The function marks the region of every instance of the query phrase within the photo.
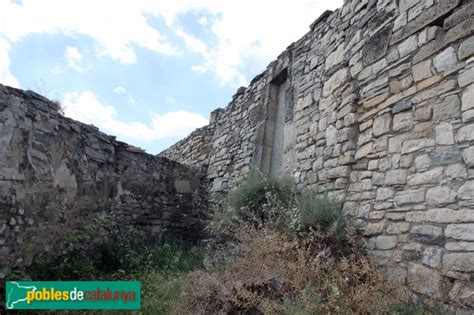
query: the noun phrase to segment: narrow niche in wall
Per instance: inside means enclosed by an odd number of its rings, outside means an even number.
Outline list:
[[[293,158],[294,126],[293,125],[293,95],[288,76],[287,69],[284,69],[270,84],[265,132],[263,157],[262,158],[262,171],[272,177],[280,177],[290,175],[288,171],[291,165]]]

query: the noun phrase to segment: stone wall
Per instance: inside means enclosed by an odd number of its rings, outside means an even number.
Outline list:
[[[354,216],[367,237],[368,246],[376,260],[389,267],[394,280],[409,284],[418,293],[441,299],[457,299],[474,307],[474,167],[474,2],[458,0],[351,0],[334,12],[326,12],[312,24],[308,33],[289,47],[245,88],[240,88],[230,104],[206,128],[206,137],[200,142],[192,135],[162,154],[191,165],[208,165],[207,174],[213,192],[226,191],[237,185],[251,169],[258,168],[271,175],[291,176],[300,188],[328,194],[344,203],[345,210]],[[180,156],[182,147],[200,154]]]
[[[168,233],[184,238],[195,240],[201,236],[205,202],[202,182],[203,176],[200,172],[170,160],[153,156],[102,133],[96,128],[61,116],[58,112],[58,106],[34,92],[18,90],[0,85],[0,280],[8,273],[11,267],[28,265],[36,253],[57,249],[60,242],[67,244],[69,238],[87,237],[85,241],[95,242],[120,234],[125,235],[131,227],[136,230],[140,239]]]

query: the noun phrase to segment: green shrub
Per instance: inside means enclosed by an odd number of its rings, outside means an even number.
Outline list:
[[[345,233],[347,225],[347,221],[342,208],[342,204],[330,200],[327,195],[317,195],[309,193],[305,193],[297,197],[297,208],[300,221],[300,229],[306,231],[310,229],[319,230],[325,233],[329,231],[329,229],[334,228],[338,237],[343,237]]]
[[[98,246],[96,250],[85,252],[76,251],[54,255],[44,255],[36,257],[27,272],[34,280],[93,280],[108,279],[112,277],[120,277],[120,275],[130,275],[151,272],[158,272],[165,274],[185,272],[202,267],[203,257],[201,250],[186,243],[176,242],[145,246],[137,244],[122,242],[118,243],[108,242]]]
[[[229,193],[225,200],[236,213],[240,219],[246,220],[254,215],[263,222],[270,219],[271,214],[266,210],[274,208],[288,207],[293,203],[295,194],[293,185],[289,180],[281,179],[275,179],[264,176],[261,172],[256,171],[250,173],[247,179],[238,187]]]

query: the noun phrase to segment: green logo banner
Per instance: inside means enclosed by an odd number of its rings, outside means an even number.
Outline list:
[[[140,282],[136,281],[10,281],[6,283],[6,309],[49,309],[53,310],[64,309],[140,309]]]

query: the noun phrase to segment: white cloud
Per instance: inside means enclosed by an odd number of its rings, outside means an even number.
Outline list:
[[[52,74],[57,75],[61,74],[63,71],[63,69],[59,66],[54,66],[50,71]]]
[[[177,33],[191,50],[200,54],[203,59],[202,64],[192,67],[193,72],[202,72],[213,71],[222,84],[246,85],[247,79],[242,74],[242,69],[247,66],[256,67],[261,70],[291,43],[309,31],[309,26],[325,9],[336,9],[342,5],[342,0],[329,1],[315,0],[305,0],[286,2],[275,2],[246,0],[236,1],[225,1],[203,0],[190,3],[185,0],[177,1],[181,4],[173,14],[169,14],[172,26],[174,17],[180,12],[186,12],[192,9],[197,11],[202,10],[208,13],[213,19],[202,19],[202,25],[212,32],[217,40],[217,44],[205,47],[199,44],[198,39],[178,29]]]
[[[113,92],[119,94],[126,94],[127,92],[125,88],[121,86],[117,86],[117,87],[113,89]]]
[[[129,1],[125,0],[74,0],[70,1],[58,0],[25,0],[20,4],[15,4],[8,0],[0,0],[0,33],[4,34],[12,43],[31,33],[61,33],[72,36],[79,35],[85,35],[95,40],[98,45],[97,52],[103,56],[107,56],[124,63],[134,63],[136,56],[132,46],[136,45],[160,53],[172,55],[177,53],[176,49],[163,37],[159,31],[148,24],[147,17],[149,10],[146,0]]]
[[[64,56],[66,59],[69,68],[70,68],[78,72],[83,72],[90,69],[90,67],[86,67],[82,65],[83,63],[83,56],[76,47],[67,46],[65,51]]]
[[[0,37],[0,83],[14,87],[19,87],[20,85],[18,81],[9,70],[10,62],[9,54],[10,44],[5,40]]]
[[[165,22],[163,27],[175,32],[192,51],[201,55],[203,63],[192,69],[199,72],[212,71],[223,84],[245,84],[247,80],[241,73],[245,66],[261,70],[292,42],[308,31],[308,25],[326,9],[334,9],[342,5],[342,0],[326,1],[320,0],[266,1],[243,0],[238,1],[200,0],[181,0],[167,1],[145,0],[67,0],[24,0],[20,5],[7,0],[0,0],[0,32],[11,44],[32,33],[60,33],[72,36],[84,35],[93,39],[97,45],[96,53],[100,56],[106,56],[123,63],[132,63],[136,61],[135,47],[141,47],[161,54],[170,55],[180,54],[180,50],[163,35],[164,29],[159,30],[150,24],[151,17]],[[180,14],[202,12],[206,15],[196,21],[216,38],[209,42],[186,33],[178,23]]]
[[[173,112],[169,112],[163,115],[155,115],[152,119],[151,124],[145,124],[141,122],[129,122],[123,121],[117,118],[118,115],[116,109],[112,106],[102,104],[91,91],[66,93],[63,102],[65,109],[65,115],[83,122],[95,125],[110,133],[126,139],[141,141],[152,141],[172,137],[184,137],[196,128],[201,127],[207,124],[209,120],[198,114],[181,110]]]
[[[165,102],[170,105],[176,105],[177,101],[174,97],[168,96],[165,98]]]
[[[199,18],[196,22],[201,25],[206,25],[208,23],[208,19],[206,17],[203,17]]]
[[[208,53],[208,49],[205,43],[199,39],[189,34],[188,34],[181,29],[176,29],[176,34],[184,40],[187,47],[189,47],[192,51],[203,55],[207,55]]]
[[[206,73],[208,71],[206,67],[201,65],[196,65],[191,67],[191,70],[198,73]]]

